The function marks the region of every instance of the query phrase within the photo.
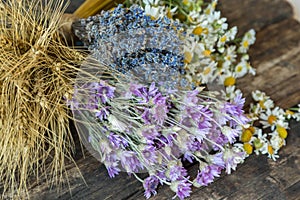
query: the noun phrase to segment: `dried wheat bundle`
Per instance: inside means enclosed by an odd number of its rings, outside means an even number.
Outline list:
[[[74,149],[74,143],[69,128],[69,115],[64,98],[71,93],[77,65],[82,61],[83,55],[76,50],[65,46],[65,40],[61,33],[62,18],[65,8],[63,1],[50,0],[46,1],[38,0],[8,0],[0,3],[0,138],[0,181],[2,189],[2,197],[7,198],[7,194],[15,196],[27,193],[29,176],[37,179],[45,174],[47,183],[60,183],[63,177],[64,167],[67,160],[72,160],[71,154]]]

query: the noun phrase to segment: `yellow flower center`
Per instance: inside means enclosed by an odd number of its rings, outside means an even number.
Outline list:
[[[190,16],[188,16],[188,20],[192,23],[194,22],[194,19]]]
[[[253,146],[252,145],[248,143],[244,143],[243,146],[243,147],[245,151],[248,155],[252,154],[253,150]]]
[[[218,3],[214,2],[212,4],[212,8],[215,9],[215,8],[217,4]]]
[[[244,142],[249,142],[253,134],[252,133],[249,129],[245,129],[247,130],[243,131],[241,138],[241,141]]]
[[[243,46],[244,48],[248,48],[249,44],[249,42],[247,40],[243,42]]]
[[[267,120],[270,125],[274,124],[274,123],[277,119],[277,117],[273,115],[270,115]]]
[[[196,85],[194,86],[200,86],[201,85],[201,81],[197,80],[196,80],[192,82]]]
[[[203,53],[204,56],[209,57],[211,55],[211,51],[209,50],[204,50]]]
[[[208,15],[212,12],[211,11],[208,7],[208,9],[206,9],[205,14]]]
[[[192,57],[193,59],[192,53],[187,51],[187,52],[184,53],[185,58],[184,61],[184,62],[188,64],[189,63],[192,61]]]
[[[255,128],[252,126],[251,126],[246,130],[250,130],[253,135],[255,132]]]
[[[209,32],[207,28],[204,28],[203,31],[204,34],[208,34]]]
[[[288,134],[286,129],[284,127],[277,125],[276,129],[280,137],[284,139],[286,138]]]
[[[220,40],[222,43],[226,42],[227,37],[226,36],[222,36],[220,39]]]
[[[156,20],[156,17],[155,17],[151,15],[150,16],[151,20]]]
[[[167,17],[170,19],[172,19],[172,12],[171,14],[170,9],[168,9],[167,12]]]
[[[271,145],[268,145],[268,153],[272,155],[273,153],[274,155],[274,151]]]
[[[188,5],[189,1],[190,0],[184,0],[181,2],[185,5]]]
[[[197,35],[201,35],[203,31],[203,28],[200,26],[198,26],[194,28],[193,33],[193,34]]]
[[[204,75],[208,75],[211,71],[211,68],[209,67],[207,67],[203,72]]]
[[[289,115],[294,115],[294,112],[290,110],[286,110],[286,114]]]
[[[237,66],[236,70],[237,72],[241,72],[243,68],[243,67],[239,65],[240,66]]]
[[[264,100],[260,100],[259,103],[259,104],[262,109],[266,109],[265,104],[264,106],[265,101]]]
[[[261,143],[260,138],[259,140],[258,138],[253,141],[253,142],[255,149],[260,149],[263,145],[263,143]]]
[[[234,77],[230,76],[230,77],[225,78],[224,82],[224,86],[231,86],[235,84],[236,80]]]

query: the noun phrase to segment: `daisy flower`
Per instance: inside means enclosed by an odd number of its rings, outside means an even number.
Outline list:
[[[276,107],[273,109],[267,109],[266,112],[262,112],[260,115],[260,122],[263,126],[263,128],[267,128],[269,127],[273,130],[274,130],[277,124],[285,124],[284,122],[285,118],[283,109],[279,108],[280,107]]]
[[[250,30],[246,33],[242,39],[241,44],[240,42],[240,47],[238,48],[238,52],[241,53],[246,53],[248,50],[250,45],[254,44],[255,40],[255,31],[252,29]]]

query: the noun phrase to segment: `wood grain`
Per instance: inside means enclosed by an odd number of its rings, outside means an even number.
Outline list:
[[[250,51],[251,60],[253,65],[257,70],[257,77],[248,76],[238,82],[239,86],[249,98],[251,90],[261,89],[271,96],[280,106],[287,107],[300,103],[300,24],[293,19],[292,9],[286,1],[282,0],[219,0],[219,7],[231,26],[237,25],[241,34],[253,27],[257,32],[257,41]],[[287,141],[288,145],[279,152],[281,157],[276,163],[263,156],[252,156],[230,176],[223,176],[208,187],[198,189],[194,188],[190,199],[213,200],[220,199],[251,200],[260,199],[267,200],[271,199],[278,200],[296,200],[300,195],[300,169],[299,165],[300,145],[300,124],[292,123]],[[142,186],[134,177],[129,177],[124,173],[113,179],[109,178],[104,166],[86,152],[86,157],[83,157],[80,152],[76,156],[77,164],[86,182],[84,182],[74,164],[68,165],[69,186],[65,180],[65,185],[57,194],[56,187],[49,188],[43,182],[32,186],[30,192],[32,199],[109,199],[115,200],[124,199],[144,199]],[[151,199],[172,199],[173,194],[167,186],[159,187],[158,195]],[[188,169],[192,173],[197,171],[197,166],[192,166]],[[79,2],[74,0],[68,10],[76,10],[71,6]]]

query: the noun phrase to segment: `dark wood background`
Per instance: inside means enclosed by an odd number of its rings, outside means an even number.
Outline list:
[[[252,64],[257,70],[257,77],[248,76],[238,81],[238,84],[248,98],[251,91],[257,89],[263,90],[275,100],[277,104],[285,108],[292,107],[300,102],[300,23],[294,20],[291,6],[284,0],[219,0],[218,9],[222,10],[222,16],[227,17],[230,26],[237,25],[240,34],[253,27],[257,32],[257,40],[250,52]],[[186,199],[215,200],[219,199],[250,200],[260,199],[267,200],[292,200],[300,199],[300,168],[299,164],[300,144],[300,124],[292,121],[286,146],[280,152],[280,158],[276,163],[264,156],[251,155],[244,164],[239,166],[233,174],[221,177],[207,187],[198,189],[194,187],[191,197]],[[66,167],[70,179],[65,181],[62,189],[58,193],[55,186],[50,187],[43,182],[31,185],[30,194],[32,199],[60,199],[64,200],[71,199],[110,199],[114,200],[125,199],[144,199],[142,184],[132,177],[128,177],[126,173],[122,173],[114,179],[109,178],[104,166],[86,152],[85,157],[83,157],[80,149],[75,156],[76,162],[83,176],[81,176],[75,165],[71,164]],[[166,185],[158,188],[158,195],[151,199],[171,199],[174,194]],[[73,0],[67,11],[72,13],[84,0]],[[197,166],[190,166],[188,170],[192,173],[197,170]]]

